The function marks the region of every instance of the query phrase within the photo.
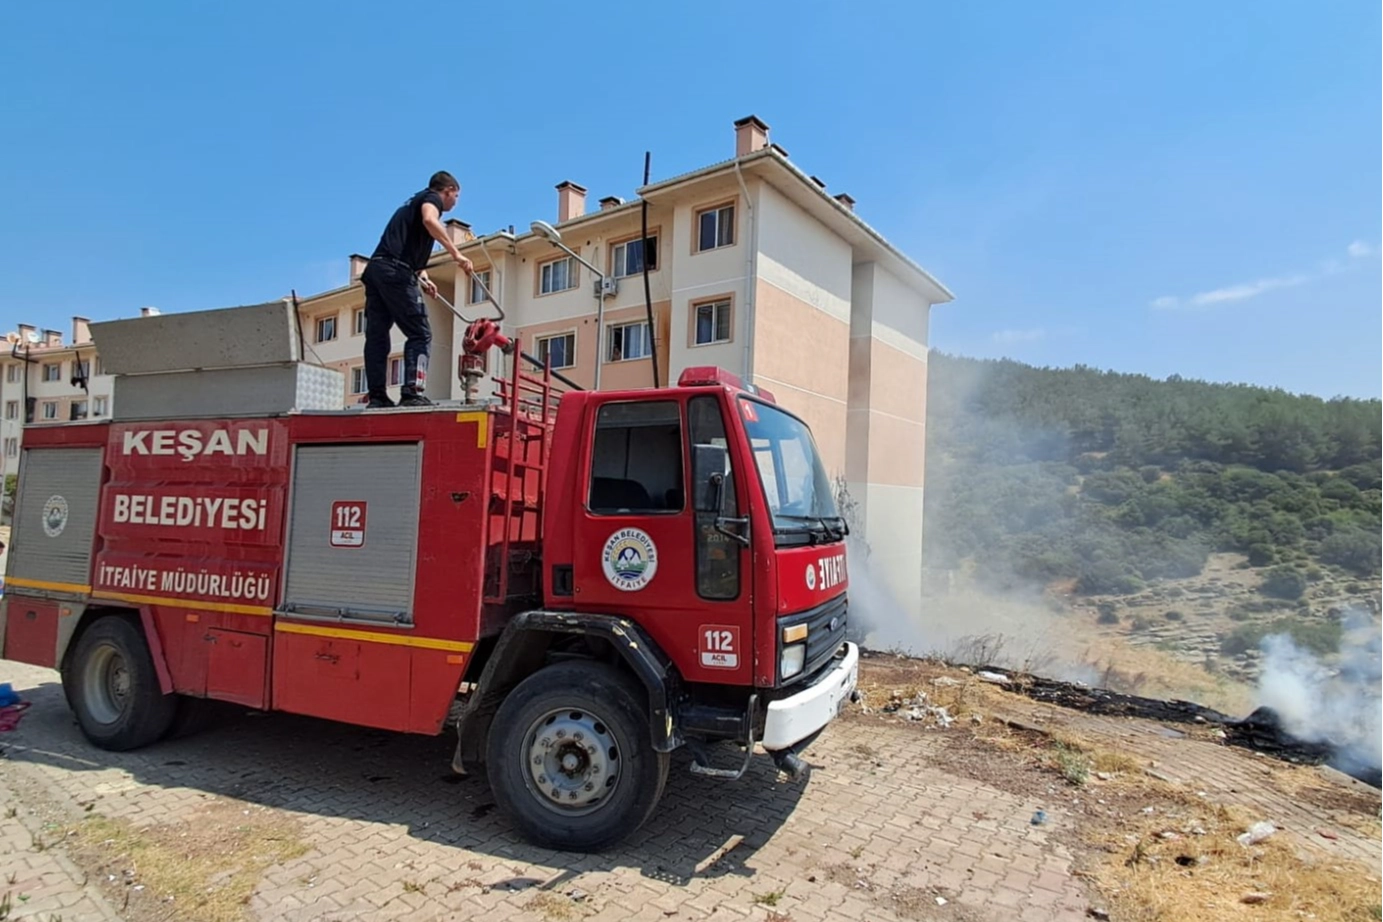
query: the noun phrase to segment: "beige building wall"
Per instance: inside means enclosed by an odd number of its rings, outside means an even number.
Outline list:
[[[884,579],[895,598],[906,606],[921,601],[922,520],[924,495],[928,301],[875,262],[855,265],[849,360],[849,408],[847,431],[847,485],[853,498],[859,503],[865,540],[871,548],[870,570]]]
[[[759,185],[756,212],[758,246],[753,329],[753,383],[772,391],[780,405],[802,417],[812,430],[829,477],[844,476],[848,395],[852,262],[851,246],[768,184]]]

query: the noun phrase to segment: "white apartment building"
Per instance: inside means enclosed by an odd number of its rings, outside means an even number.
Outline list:
[[[558,184],[553,225],[562,244],[607,276],[603,285],[585,266],[528,225],[479,236],[464,221],[447,220],[447,229],[505,311],[505,331],[522,337],[523,348],[586,388],[621,389],[653,386],[655,350],[658,382],[665,386],[690,366],[717,365],[764,389],[811,425],[829,475],[845,482],[857,506],[857,525],[871,549],[871,566],[904,606],[920,602],[929,310],[954,297],[944,286],[860,219],[849,194],[829,194],[824,183],[795,166],[761,120],[751,115],[734,123],[734,156],[710,166],[641,187],[631,202],[607,195],[588,211],[586,189],[570,180]],[[83,321],[73,320],[73,346],[46,338],[30,346],[28,395],[35,400],[35,425],[69,417],[108,409],[109,378],[103,379]],[[343,371],[350,405],[363,399],[364,292],[359,280],[368,257],[351,255],[347,285],[300,300],[307,359]],[[438,301],[428,300],[433,336],[427,392],[434,399],[461,399],[458,361],[465,325]],[[428,272],[444,294],[468,319],[495,314],[480,292],[439,249]],[[23,407],[8,351],[0,406],[5,406],[6,472],[16,463]],[[402,336],[395,330],[390,365],[391,395],[397,398],[402,369]],[[70,362],[93,362],[88,394],[70,385]],[[496,350],[487,358],[490,373],[505,373],[508,360]],[[649,248],[640,249],[643,202],[648,203]],[[644,292],[643,261],[648,262],[652,328]],[[9,417],[10,400],[18,400],[15,420]]]

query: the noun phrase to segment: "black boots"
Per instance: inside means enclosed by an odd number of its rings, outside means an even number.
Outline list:
[[[407,407],[433,406],[435,404],[427,398],[415,392],[404,392],[397,404],[384,393],[370,394],[365,409],[391,408],[396,406]]]

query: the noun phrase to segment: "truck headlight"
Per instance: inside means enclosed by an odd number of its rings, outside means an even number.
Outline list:
[[[784,648],[781,661],[781,674],[784,679],[794,676],[801,672],[805,666],[806,644],[798,643]]]

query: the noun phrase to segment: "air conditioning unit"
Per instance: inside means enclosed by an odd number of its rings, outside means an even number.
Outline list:
[[[596,278],[593,283],[593,294],[598,297],[609,298],[617,295],[619,288],[618,279],[614,277]]]

